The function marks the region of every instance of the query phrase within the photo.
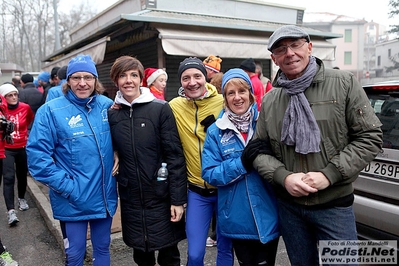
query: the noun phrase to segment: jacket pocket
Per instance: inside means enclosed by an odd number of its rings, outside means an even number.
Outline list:
[[[356,110],[356,114],[358,118],[358,123],[362,130],[368,130],[373,129],[377,127],[380,127],[382,124],[378,118],[375,114],[373,109],[371,107],[365,106],[361,106]]]

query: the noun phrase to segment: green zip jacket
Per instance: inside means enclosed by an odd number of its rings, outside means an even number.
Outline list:
[[[328,203],[336,199],[350,195],[353,191],[352,182],[354,182],[363,168],[376,157],[382,147],[382,138],[381,123],[375,114],[362,87],[354,76],[350,72],[325,69],[321,59],[315,58],[319,68],[310,87],[306,89],[305,93],[317,122],[321,135],[320,152],[304,155],[295,152],[295,147],[286,145],[281,142],[282,121],[290,98],[277,83],[277,78],[281,70],[279,70],[273,84],[273,89],[265,95],[256,129],[255,138],[264,139],[269,136],[275,156],[259,155],[254,162],[254,166],[260,174],[275,186],[278,197],[303,205],[311,206]],[[284,180],[290,173],[322,172],[330,182],[330,186],[323,190],[301,197],[292,197],[284,187]]]

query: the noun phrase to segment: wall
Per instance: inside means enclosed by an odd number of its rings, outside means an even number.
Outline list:
[[[298,12],[303,13],[305,8],[301,8],[282,6],[278,6],[274,4],[256,2],[254,1],[243,1],[221,0],[193,0],[189,1],[185,0],[156,0],[156,8],[159,9],[177,12],[183,12],[199,14],[204,14],[211,16],[231,17],[243,19],[250,19],[262,21],[291,24],[297,24]],[[252,12],[255,8],[258,12]]]
[[[353,73],[360,79],[363,75],[364,41],[364,28],[363,24],[353,24],[349,23],[347,24],[333,24],[331,28],[332,32],[341,34],[344,36],[341,38],[332,39],[331,42],[336,45],[336,56],[335,65],[340,67],[341,70],[345,70],[349,71]],[[345,65],[345,59],[344,61],[345,52],[349,52],[347,51],[352,51],[352,64],[349,65]],[[352,30],[352,42],[345,42],[345,30],[350,29]]]
[[[396,61],[399,61],[399,39],[394,40],[381,43],[376,45],[376,69],[379,70],[379,77],[386,77],[399,76],[399,70],[396,70],[390,73],[385,72],[385,67],[392,66],[393,66],[393,64],[389,58],[388,55],[388,51],[390,48],[391,52],[391,56],[396,55]],[[382,58],[381,59],[380,65],[378,65],[378,57]]]

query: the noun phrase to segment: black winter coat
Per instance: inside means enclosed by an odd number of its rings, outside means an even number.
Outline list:
[[[173,113],[167,101],[154,100],[150,102],[133,104],[132,107],[124,105],[118,110],[110,109],[108,115],[115,150],[119,152],[119,173],[117,177],[120,200],[123,240],[129,246],[146,252],[157,250],[177,243],[185,238],[185,231],[184,214],[181,221],[176,223],[170,221],[170,205],[184,205],[187,201],[187,181],[185,160]],[[157,182],[157,172],[162,162],[166,162],[169,175],[167,182]]]

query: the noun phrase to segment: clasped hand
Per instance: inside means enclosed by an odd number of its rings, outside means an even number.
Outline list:
[[[315,193],[328,187],[330,183],[326,176],[321,172],[309,172],[307,173],[294,173],[287,176],[284,182],[284,185],[286,189],[292,196],[296,197],[307,196],[311,193]]]

